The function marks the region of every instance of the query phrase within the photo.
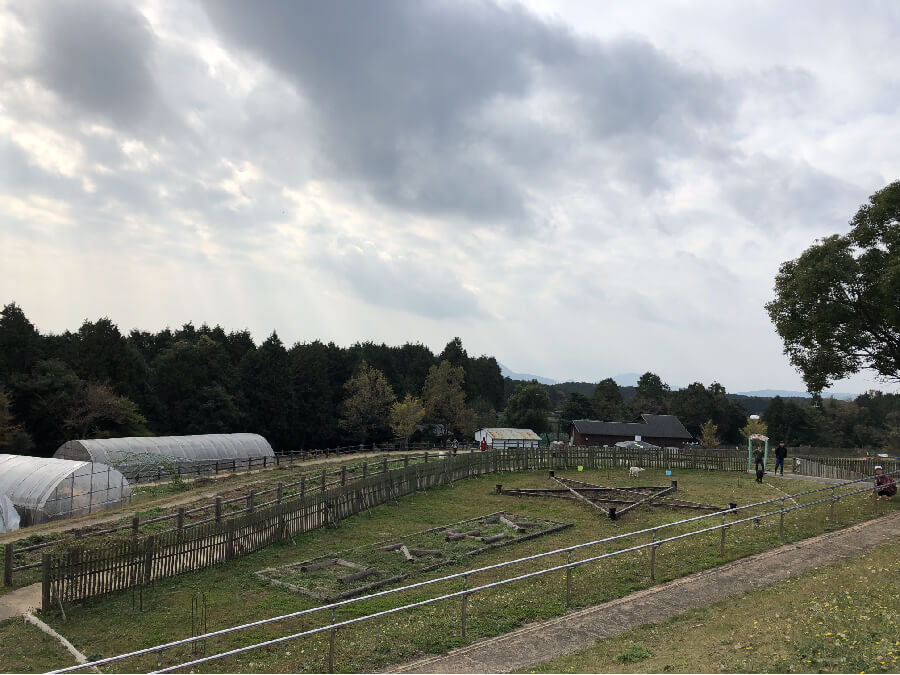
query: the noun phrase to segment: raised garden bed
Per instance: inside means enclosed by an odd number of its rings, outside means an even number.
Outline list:
[[[427,572],[492,549],[528,540],[570,527],[572,523],[564,523],[523,516],[504,511],[483,516],[344,551],[286,565],[257,571],[257,576],[267,582],[286,587],[325,602],[330,602],[365,593],[403,580],[412,575]]]

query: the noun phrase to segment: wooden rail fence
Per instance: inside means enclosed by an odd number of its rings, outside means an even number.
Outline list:
[[[323,491],[292,496],[233,517],[92,547],[78,545],[42,555],[42,606],[45,611],[55,604],[74,601],[146,584],[155,580],[233,560],[295,535],[339,522],[374,506],[420,491],[477,475],[545,469],[569,469],[581,466],[587,469],[641,467],[725,471],[746,471],[746,453],[742,451],[712,451],[688,449],[650,451],[646,450],[578,446],[505,449],[448,455],[437,461],[418,463],[362,477],[354,481],[335,485]]]

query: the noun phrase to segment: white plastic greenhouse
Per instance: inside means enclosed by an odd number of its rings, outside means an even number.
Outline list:
[[[0,494],[0,533],[13,531],[19,529],[20,521],[19,515],[10,499],[4,494]]]
[[[0,454],[0,494],[5,494],[17,509],[23,527],[49,521],[77,516],[130,503],[132,487],[120,472],[106,464],[16,455]]]
[[[265,465],[264,458],[274,458],[274,451],[266,439],[260,435],[247,433],[182,436],[143,437],[73,440],[62,445],[54,454],[55,458],[100,462],[116,467],[130,479],[145,480],[158,473],[165,477],[167,472],[185,468],[188,473],[217,470],[238,470]]]

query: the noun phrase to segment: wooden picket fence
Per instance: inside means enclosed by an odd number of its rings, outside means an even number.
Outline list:
[[[888,458],[868,458],[798,457],[794,463],[794,472],[801,475],[844,480],[852,480],[873,475],[875,465],[882,466],[885,472],[895,474],[900,473],[900,461]]]
[[[564,447],[517,448],[463,453],[378,473],[322,491],[288,497],[257,510],[217,522],[207,522],[153,535],[138,536],[91,547],[75,546],[42,556],[42,606],[45,611],[54,605],[88,598],[138,586],[160,579],[226,562],[262,549],[283,539],[326,526],[332,526],[369,508],[413,493],[478,475],[545,469],[572,469],[580,466],[586,469],[641,467],[727,471],[747,471],[746,452],[687,449],[653,451],[581,446]]]

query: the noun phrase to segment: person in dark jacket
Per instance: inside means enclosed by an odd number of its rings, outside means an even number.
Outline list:
[[[756,482],[761,483],[763,482],[762,478],[765,472],[764,453],[762,448],[757,447],[752,456],[754,463],[756,474]]]
[[[890,500],[897,492],[897,487],[891,475],[883,473],[883,469],[880,465],[875,467],[876,480],[874,493],[877,500],[885,499]]]
[[[774,473],[778,473],[779,465],[781,469],[781,474],[783,477],[784,471],[784,464],[787,454],[787,450],[784,441],[780,441],[775,450],[775,457],[776,459]]]

